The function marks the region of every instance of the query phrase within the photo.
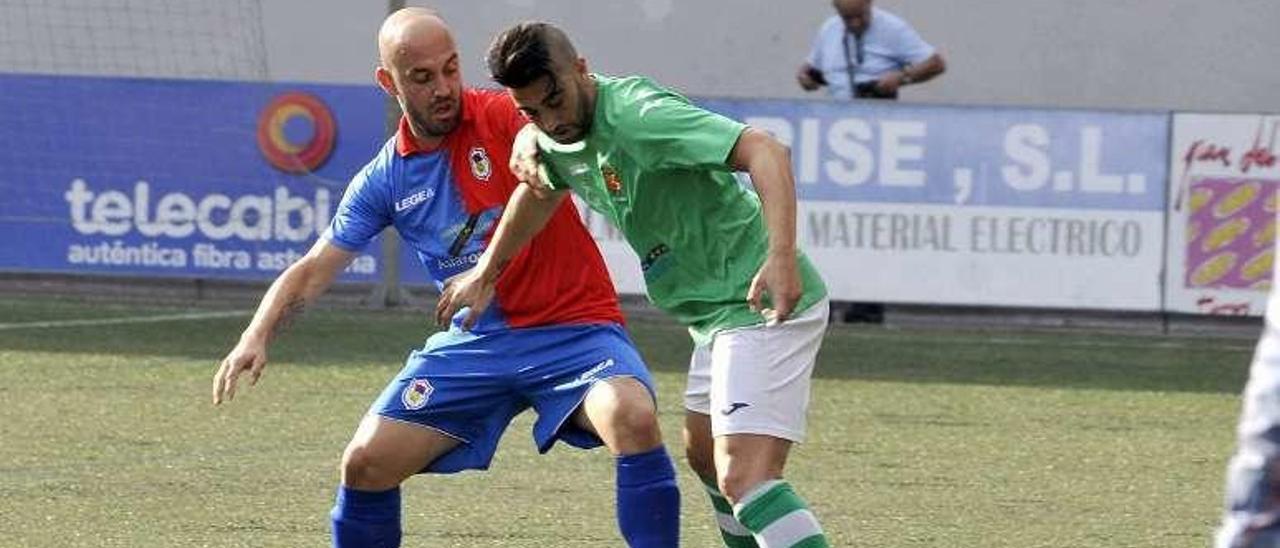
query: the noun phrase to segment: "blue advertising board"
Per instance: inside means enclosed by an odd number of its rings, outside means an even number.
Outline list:
[[[1160,310],[1169,142],[1168,113],[923,105],[870,101],[700,99],[700,105],[768,131],[790,146],[798,198],[797,241],[823,274],[832,299],[872,302],[1139,310]],[[597,223],[590,224],[622,293],[643,292],[643,284],[625,243]]]
[[[771,132],[790,145],[799,200],[799,243],[824,273],[833,299],[897,302],[1151,310],[1161,307],[1159,284],[1169,160],[1169,116],[1165,113],[913,105],[887,103],[707,98],[697,103]],[[304,253],[328,224],[349,178],[384,142],[384,97],[377,87],[8,75],[0,80],[0,270],[268,280]],[[598,222],[590,222],[622,292],[643,291],[625,244]],[[346,281],[381,280],[381,244],[374,243],[343,274]],[[406,286],[429,283],[415,255],[402,248],[397,275]]]
[[[800,200],[1014,207],[1069,208],[1158,211],[1164,207],[1169,125],[1167,113],[912,105],[867,101],[858,102],[706,99],[697,102],[704,107],[769,131],[791,146]]]
[[[304,253],[328,224],[350,176],[374,154],[384,140],[384,98],[376,87],[13,75],[2,75],[0,83],[0,185],[7,197],[0,201],[0,270],[268,280]],[[380,247],[372,244],[344,273],[344,281],[378,280]]]

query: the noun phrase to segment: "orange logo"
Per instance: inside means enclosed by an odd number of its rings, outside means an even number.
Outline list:
[[[336,136],[336,126],[329,108],[316,96],[303,92],[288,92],[278,96],[267,105],[260,114],[257,127],[257,141],[261,152],[271,166],[288,173],[302,173],[315,170],[327,160],[333,150]],[[299,120],[310,124],[310,137],[294,143],[286,134],[286,125]]]

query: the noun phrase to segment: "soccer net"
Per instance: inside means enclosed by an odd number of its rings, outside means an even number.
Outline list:
[[[267,59],[264,43],[260,0],[7,0],[0,4],[0,72],[71,75],[261,80],[268,78]]]
[[[0,3],[0,195],[0,271],[97,273],[192,278],[269,279],[302,254],[325,228],[350,176],[377,150],[384,128],[381,94],[374,88],[274,83],[269,69],[262,0],[6,0]],[[378,260],[371,253],[358,256],[344,280],[376,282],[381,273],[384,286],[396,288],[398,249],[389,247]]]

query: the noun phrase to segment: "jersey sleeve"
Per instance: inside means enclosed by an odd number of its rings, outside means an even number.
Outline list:
[[[347,251],[356,252],[362,251],[374,237],[392,222],[392,216],[389,195],[389,184],[386,167],[375,162],[360,170],[349,184],[329,226],[325,232],[324,237],[338,247]]]
[[[552,139],[539,131],[537,138],[537,142],[539,149],[539,175],[551,190],[564,190],[572,188],[564,172],[565,167],[574,163],[583,163],[581,157],[585,148],[585,143],[581,142],[570,145],[563,145],[555,143]]]
[[[567,182],[559,175],[559,171],[556,165],[557,161],[553,158],[549,158],[539,165],[539,175],[551,190],[565,190],[570,188]]]
[[[615,107],[618,119],[615,141],[641,164],[649,169],[730,169],[726,161],[746,125],[721,115],[695,106],[682,96],[650,83],[642,83],[620,93]]]

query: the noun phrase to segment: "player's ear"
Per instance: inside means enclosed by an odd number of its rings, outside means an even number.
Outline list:
[[[588,75],[588,69],[586,60],[582,57],[577,57],[573,64],[575,72],[579,75],[584,76]]]
[[[375,70],[375,80],[379,86],[390,96],[398,96],[398,92],[391,74],[385,67],[379,65]]]

